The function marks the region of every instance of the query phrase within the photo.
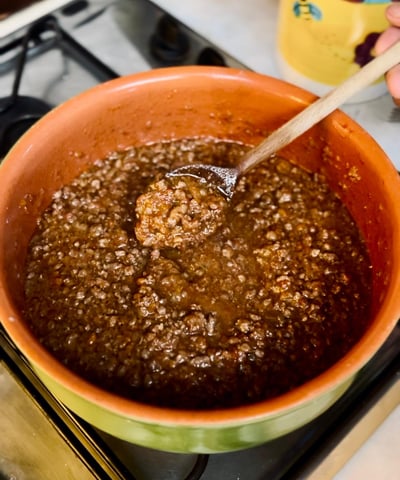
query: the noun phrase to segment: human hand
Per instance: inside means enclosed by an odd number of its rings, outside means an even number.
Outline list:
[[[391,25],[386,31],[381,34],[376,43],[375,48],[376,53],[380,54],[396,41],[400,41],[400,3],[392,3],[386,10],[386,16]],[[400,107],[400,64],[391,69],[386,75],[386,81],[388,89],[393,98],[395,103]]]

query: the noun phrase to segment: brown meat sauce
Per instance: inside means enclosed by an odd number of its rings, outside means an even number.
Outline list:
[[[52,203],[40,220],[30,245],[26,279],[26,318],[43,345],[68,367],[95,384],[138,401],[170,407],[198,409],[228,407],[254,402],[286,392],[323,372],[347,352],[365,331],[370,314],[371,270],[367,252],[357,229],[343,205],[318,176],[309,174],[281,157],[265,162],[241,179],[226,212],[226,221],[199,245],[159,249],[142,246],[135,237],[135,202],[151,182],[160,180],[168,170],[183,164],[195,162],[232,165],[248,148],[238,143],[200,139],[187,139],[134,148],[99,161],[56,194]]]
[[[136,201],[136,220],[135,235],[142,245],[160,249],[169,247],[181,249],[201,242],[214,233],[225,222],[225,211],[228,204],[225,198],[212,185],[208,185],[203,181],[186,176],[178,177],[165,177],[158,181],[151,184],[148,189]]]

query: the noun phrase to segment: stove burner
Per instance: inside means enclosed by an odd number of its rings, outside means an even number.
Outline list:
[[[45,114],[53,108],[41,100],[32,97],[24,96],[10,97],[0,98],[0,158],[6,155],[15,142],[39,119]]]
[[[187,36],[180,28],[177,22],[172,17],[165,15],[160,18],[157,24],[154,34],[150,37],[150,50],[154,57],[161,61],[166,65],[179,65],[186,59],[190,49],[190,43]]]
[[[53,108],[43,101],[32,97],[24,96],[19,95],[19,89],[23,72],[25,66],[27,53],[30,41],[36,37],[38,26],[34,24],[26,33],[22,42],[22,49],[18,61],[14,80],[10,96],[0,99],[0,159],[7,154],[8,151],[17,140],[24,133],[40,118]],[[52,21],[52,27],[59,36],[59,31],[57,23]]]
[[[213,48],[209,47],[205,47],[200,53],[198,57],[197,62],[198,65],[223,66],[227,66],[225,61],[222,55],[217,51]]]
[[[189,474],[185,479],[186,480],[200,480],[200,479],[206,468],[208,463],[209,455],[203,454],[199,454],[197,457],[195,464],[192,470]]]

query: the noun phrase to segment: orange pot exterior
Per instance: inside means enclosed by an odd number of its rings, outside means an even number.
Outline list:
[[[343,359],[322,375],[293,391],[278,398],[252,405],[228,410],[195,412],[170,410],[147,406],[117,397],[87,383],[60,365],[33,337],[20,315],[19,310],[23,301],[23,276],[26,251],[38,217],[49,203],[54,192],[77,175],[94,161],[115,150],[159,140],[196,136],[210,136],[231,139],[256,144],[270,132],[302,109],[315,98],[312,94],[275,79],[253,73],[217,67],[177,67],[143,73],[114,80],[89,90],[53,110],[26,133],[10,152],[0,168],[0,314],[3,325],[16,344],[37,369],[53,379],[66,390],[122,417],[128,417],[154,425],[187,428],[185,435],[193,429],[234,429],[236,425],[255,424],[270,417],[284,417],[286,413],[301,408],[302,403],[316,401],[321,395],[345,384],[376,352],[391,332],[400,316],[400,250],[400,181],[394,167],[374,140],[345,114],[337,111],[284,150],[282,154],[309,170],[322,172],[349,209],[366,239],[373,266],[373,299],[374,319],[365,335]],[[213,447],[204,444],[185,449],[183,444],[170,449],[176,451],[212,451]],[[272,436],[259,434],[255,439],[231,448],[240,448],[267,440]],[[158,448],[159,444],[137,440],[141,444]],[[277,435],[291,429],[286,425]],[[232,449],[227,445],[213,451]],[[137,438],[120,435],[133,441]]]

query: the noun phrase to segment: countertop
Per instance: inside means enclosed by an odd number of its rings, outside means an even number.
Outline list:
[[[280,78],[276,54],[276,30],[279,0],[193,0],[186,2],[179,0],[157,0],[155,2],[221,48],[255,71]],[[368,434],[359,434],[369,437],[347,463],[332,478],[336,480],[398,480],[400,470],[400,388],[392,392],[391,407],[377,405],[381,424],[374,432],[375,424],[373,418],[365,421]],[[400,170],[400,153],[398,136],[400,132],[400,115],[395,114],[399,122],[389,121],[395,107],[390,96],[386,94],[378,99],[362,103],[345,105],[343,109],[373,136],[390,158],[398,170]],[[329,476],[323,474],[314,476],[315,480],[328,480]],[[362,441],[358,438],[351,443],[358,443],[357,448]]]

